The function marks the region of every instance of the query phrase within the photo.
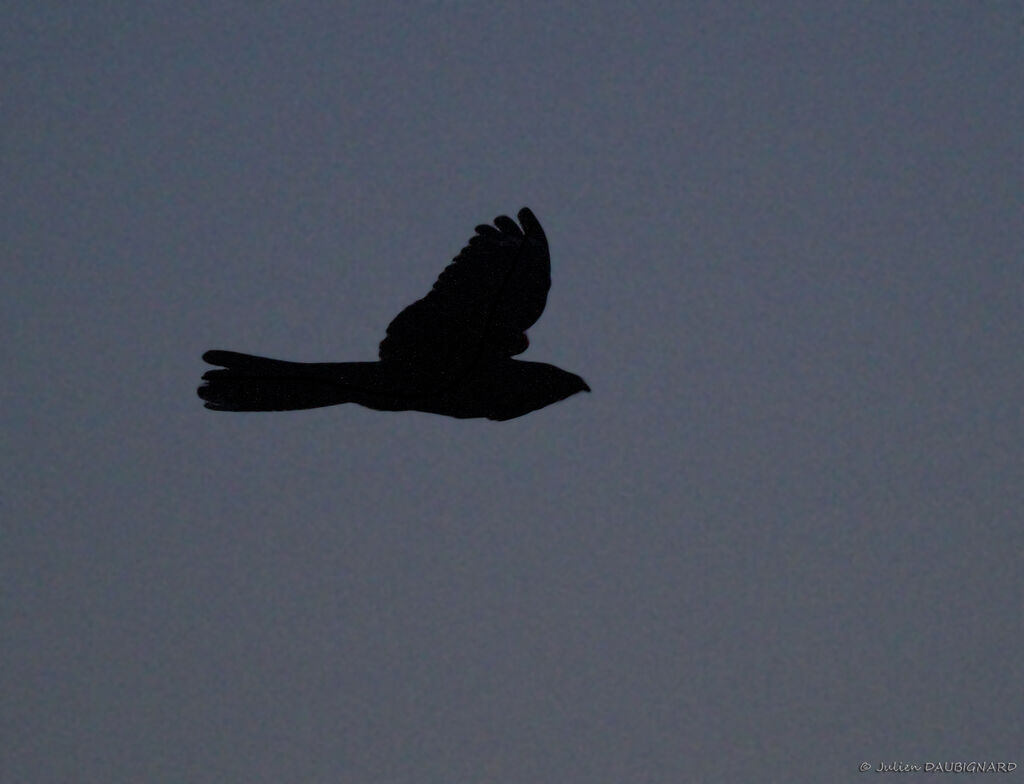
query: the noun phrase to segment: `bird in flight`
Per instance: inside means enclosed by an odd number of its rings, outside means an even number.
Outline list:
[[[550,257],[545,233],[532,211],[524,207],[518,214],[519,224],[507,216],[496,216],[493,225],[477,225],[475,235],[440,275],[429,293],[400,312],[388,327],[376,362],[298,363],[221,350],[206,351],[202,359],[219,368],[207,371],[197,392],[207,408],[222,411],[272,411],[316,408],[350,402],[381,411],[413,410],[461,418],[513,419],[590,389],[581,377],[549,364],[515,360],[530,345],[524,332],[538,320],[544,309],[550,284]]]

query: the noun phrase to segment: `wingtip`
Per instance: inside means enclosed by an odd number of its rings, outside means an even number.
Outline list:
[[[530,208],[525,206],[517,212],[517,216],[525,234],[530,235],[544,235],[543,230],[538,220]]]
[[[202,354],[202,360],[207,363],[213,365],[224,366],[227,364],[226,360],[229,352],[221,350],[208,350]]]

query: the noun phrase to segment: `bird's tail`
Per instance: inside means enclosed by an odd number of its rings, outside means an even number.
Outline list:
[[[360,365],[365,363],[302,363],[271,359],[231,351],[211,350],[203,354],[204,361],[221,368],[207,371],[202,378],[205,383],[196,390],[208,409],[226,411],[274,411],[316,408],[350,402],[352,389],[345,384],[346,366]]]

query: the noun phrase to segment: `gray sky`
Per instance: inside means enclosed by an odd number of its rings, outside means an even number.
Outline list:
[[[1024,10],[1019,2],[878,2],[800,3],[8,3],[1,35],[4,400],[2,763],[6,782],[572,782],[869,781],[859,762],[1017,762],[1024,777],[1024,559],[1022,425]],[[537,213],[552,244],[553,290],[524,359],[550,362],[583,376],[594,390],[506,424],[344,407],[280,414],[213,414],[195,396],[204,349],[225,348],[305,361],[373,359],[389,319],[425,291],[478,224],[526,205]]]

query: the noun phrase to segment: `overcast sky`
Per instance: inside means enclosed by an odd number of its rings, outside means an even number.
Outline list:
[[[280,782],[407,783],[866,782],[860,763],[1017,762],[1024,777],[1024,477],[1022,405],[1024,378],[1024,10],[1020,2],[449,2],[6,3],[1,34],[4,428],[2,520],[2,779],[12,782]],[[423,294],[478,224],[527,205],[535,211],[551,242],[553,289],[524,359],[553,363],[586,379],[593,391],[505,423],[342,407],[274,414],[211,413],[196,396],[204,349],[223,348],[303,361],[373,360],[390,318]]]

